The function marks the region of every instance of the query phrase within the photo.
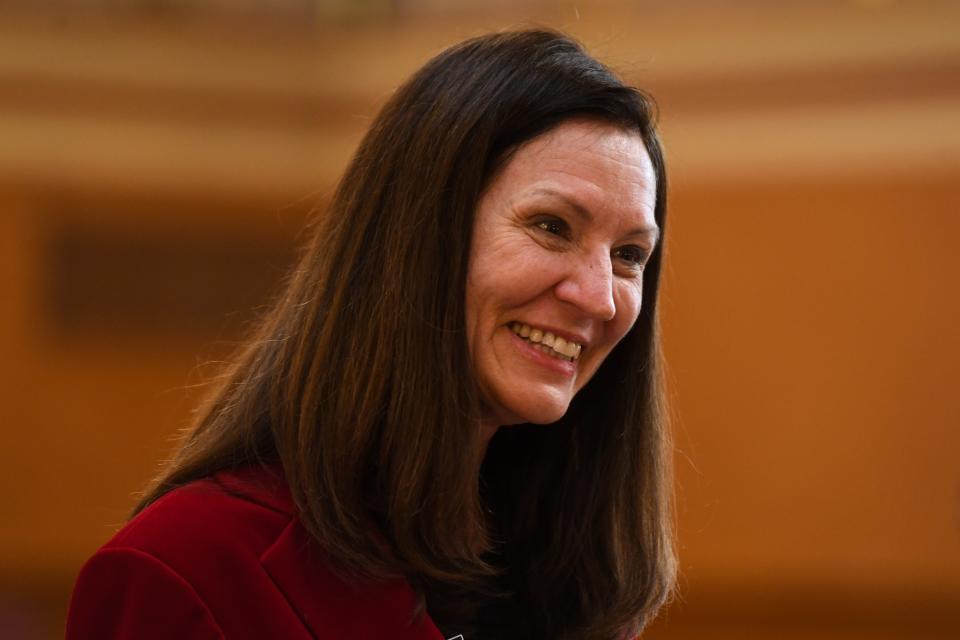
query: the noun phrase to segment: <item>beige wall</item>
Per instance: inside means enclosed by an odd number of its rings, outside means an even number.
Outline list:
[[[267,23],[225,13],[110,16],[104,11],[9,15],[0,21],[0,372],[5,463],[0,469],[0,630],[34,638],[58,636],[70,585],[81,563],[118,525],[188,417],[209,362],[227,354],[256,306],[266,302],[292,257],[300,226],[312,207],[321,206],[375,109],[405,76],[445,45],[489,29],[535,22],[567,29],[660,100],[672,182],[664,320],[676,425],[681,598],[650,634],[656,638],[947,638],[960,631],[960,416],[957,409],[960,215],[956,207],[960,159],[960,9],[950,2],[725,3],[690,1],[641,12],[638,3],[540,3],[524,11],[489,13],[463,1],[454,14],[432,3],[370,3],[370,14],[315,13],[301,20],[294,2]]]

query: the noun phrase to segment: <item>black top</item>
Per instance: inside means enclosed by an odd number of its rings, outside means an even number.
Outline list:
[[[460,623],[446,623],[437,625],[445,639],[454,638],[461,634],[464,640],[529,640],[533,637],[526,625],[526,620],[514,602],[501,599],[487,598],[480,604],[475,621]]]

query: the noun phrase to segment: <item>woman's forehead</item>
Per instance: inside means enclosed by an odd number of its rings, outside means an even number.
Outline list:
[[[577,214],[603,213],[612,210],[624,216],[635,226],[655,227],[654,210],[656,191],[656,175],[643,140],[639,134],[609,124],[592,121],[572,121],[560,125],[518,149],[491,186],[499,195],[515,204],[530,201],[556,202],[574,209]]]

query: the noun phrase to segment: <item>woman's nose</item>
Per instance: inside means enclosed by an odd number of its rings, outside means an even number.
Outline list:
[[[574,266],[563,280],[556,285],[555,294],[558,299],[573,305],[592,317],[605,321],[612,320],[616,312],[613,294],[613,268],[609,257],[597,258],[580,261]]]

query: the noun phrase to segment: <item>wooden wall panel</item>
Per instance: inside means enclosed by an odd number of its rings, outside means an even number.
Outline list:
[[[960,302],[954,294],[960,262],[953,240],[960,235],[960,221],[953,203],[955,176],[887,175],[852,180],[731,185],[675,191],[672,206],[669,279],[666,286],[665,331],[677,420],[680,550],[691,599],[678,606],[717,624],[726,618],[716,605],[724,601],[750,620],[780,609],[784,618],[851,623],[864,606],[886,620],[938,637],[960,627],[955,594],[960,593],[960,475],[955,458],[960,446],[960,413],[954,400],[960,372]],[[927,629],[909,611],[924,611],[931,622]]]

